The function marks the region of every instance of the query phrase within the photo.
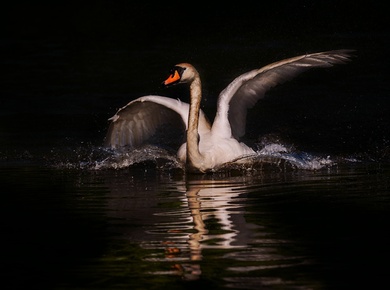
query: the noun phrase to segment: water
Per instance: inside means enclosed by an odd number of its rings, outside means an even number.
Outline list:
[[[0,175],[3,188],[2,209],[3,248],[2,261],[6,267],[2,273],[14,288],[35,285],[43,288],[62,289],[147,289],[201,287],[248,289],[325,289],[340,289],[358,286],[376,287],[388,279],[387,263],[389,256],[389,205],[390,168],[357,164],[340,166],[318,171],[296,170],[283,171],[274,168],[254,173],[225,173],[187,177],[179,171],[160,171],[150,163],[119,170],[96,170],[56,169],[32,166],[2,166]]]
[[[175,8],[163,17],[146,4],[140,8],[145,13],[138,13],[127,7],[113,10],[98,1],[95,7],[83,5],[64,7],[70,17],[45,16],[50,8],[30,15],[31,4],[13,10],[27,19],[26,25],[9,16],[13,25],[1,39],[1,63],[6,75],[2,78],[0,115],[1,253],[2,289],[24,289],[34,287],[42,289],[193,289],[203,287],[218,289],[380,289],[389,282],[390,168],[389,148],[390,108],[386,58],[390,35],[377,17],[374,22],[360,23],[361,16],[341,15],[343,9],[324,9],[325,4],[296,6],[269,16],[256,17],[253,10],[239,22],[225,21],[223,28],[212,22],[201,22],[199,30],[190,25],[174,30],[179,9]],[[249,157],[245,166],[230,165],[206,175],[186,175],[175,157],[175,143],[163,147],[164,134],[153,139],[154,143],[129,151],[113,151],[102,147],[110,116],[130,100],[146,94],[160,94],[188,101],[188,88],[179,87],[163,90],[159,86],[173,64],[188,60],[198,67],[203,78],[204,94],[202,108],[212,121],[218,93],[238,74],[283,58],[305,53],[340,48],[356,48],[356,56],[351,63],[323,70],[310,71],[289,82],[274,88],[249,114],[246,141],[256,149],[258,155]],[[223,20],[238,7],[213,15]],[[314,15],[332,15],[333,21],[324,20]],[[292,18],[288,26],[282,20]],[[106,18],[98,17],[104,9]],[[364,15],[373,14],[369,8]]]

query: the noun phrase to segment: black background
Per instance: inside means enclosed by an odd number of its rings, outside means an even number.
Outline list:
[[[289,1],[221,3],[147,2],[97,0],[93,1],[54,1],[49,3],[33,1],[14,1],[3,4],[1,11],[1,60],[4,75],[0,89],[3,132],[20,132],[27,141],[30,129],[65,132],[66,137],[79,134],[85,139],[101,144],[107,125],[107,120],[117,109],[136,97],[147,94],[186,94],[186,88],[162,91],[159,86],[171,66],[182,61],[192,62],[200,71],[204,81],[204,109],[212,120],[215,109],[215,99],[219,92],[238,74],[284,58],[311,52],[343,48],[356,49],[356,58],[352,63],[325,73],[313,72],[304,76],[304,81],[280,86],[281,96],[299,84],[302,94],[294,99],[283,97],[268,98],[253,114],[265,117],[254,125],[257,134],[279,133],[304,150],[325,152],[366,153],[378,157],[388,156],[390,125],[388,74],[388,50],[390,37],[387,13],[384,2],[378,1],[363,4],[352,1]],[[324,85],[323,90],[335,89],[333,99],[309,98],[311,83],[320,84],[319,77]],[[7,145],[14,146],[14,141],[6,141]]]

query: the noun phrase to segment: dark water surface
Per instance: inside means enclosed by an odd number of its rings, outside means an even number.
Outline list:
[[[215,11],[200,21],[176,8],[163,13],[147,4],[135,6],[97,1],[95,5],[80,4],[54,9],[54,5],[40,10],[24,0],[24,6],[14,6],[7,18],[6,32],[0,40],[2,76],[0,107],[1,265],[1,289],[193,289],[203,287],[219,289],[377,289],[388,284],[390,252],[390,98],[388,64],[389,34],[380,13],[373,13],[375,5],[362,9],[352,6],[330,6],[301,1],[296,5],[289,4],[283,9],[270,3],[266,14],[264,7],[251,11],[233,6],[222,11]],[[245,168],[228,168],[220,172],[204,175],[186,175],[174,157],[174,149],[155,147],[168,139],[164,132],[154,139],[155,144],[127,152],[114,152],[101,147],[109,124],[107,120],[124,104],[142,95],[159,94],[188,101],[188,90],[185,86],[162,90],[160,84],[173,64],[185,61],[193,63],[200,70],[204,87],[202,108],[212,121],[219,92],[239,74],[281,59],[306,53],[342,48],[357,49],[352,63],[327,69],[310,71],[274,89],[248,113],[247,141],[259,151],[259,158]],[[282,154],[274,148],[285,148]],[[56,14],[60,10],[67,16]]]
[[[358,164],[317,171],[294,171],[282,172],[275,169],[249,174],[218,174],[206,176],[186,177],[177,172],[162,172],[149,165],[119,170],[88,171],[69,169],[56,169],[33,166],[2,166],[0,176],[3,189],[1,223],[3,242],[2,261],[6,267],[2,272],[13,289],[19,287],[25,288],[34,285],[41,288],[64,289],[185,289],[189,287],[201,287],[249,289],[341,289],[357,287],[375,288],[388,280],[390,208],[390,167]]]

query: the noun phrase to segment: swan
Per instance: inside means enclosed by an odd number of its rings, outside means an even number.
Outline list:
[[[245,132],[247,110],[252,107],[265,96],[266,91],[280,83],[290,80],[299,74],[312,68],[320,67],[324,68],[350,61],[353,50],[340,49],[297,56],[272,63],[261,68],[252,70],[238,76],[219,94],[216,113],[213,123],[210,123],[204,113],[200,108],[202,93],[201,78],[194,66],[188,63],[178,63],[170,71],[169,76],[163,83],[164,87],[185,83],[189,83],[190,95],[190,104],[169,97],[154,95],[148,95],[137,98],[118,110],[109,120],[110,124],[105,139],[105,146],[114,149],[125,146],[134,147],[141,145],[158,130],[160,126],[172,121],[175,117],[179,116],[186,132],[186,140],[177,151],[177,157],[185,166],[186,171],[203,173],[214,170],[226,163],[233,162],[256,153],[254,149],[239,141]]]

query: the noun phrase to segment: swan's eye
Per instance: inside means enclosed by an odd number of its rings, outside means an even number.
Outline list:
[[[179,75],[181,79],[183,73],[186,68],[184,67],[179,66],[175,66],[175,68],[174,66],[171,72],[171,74],[174,74],[176,71]]]

